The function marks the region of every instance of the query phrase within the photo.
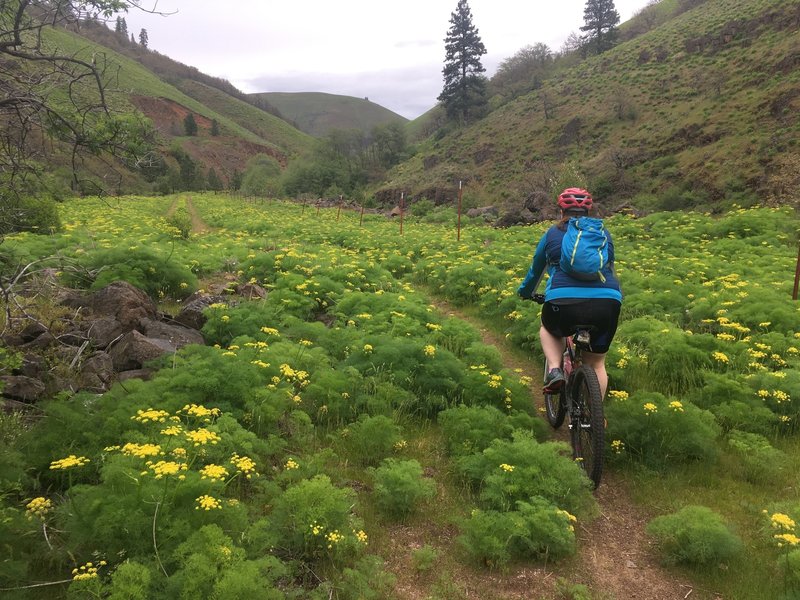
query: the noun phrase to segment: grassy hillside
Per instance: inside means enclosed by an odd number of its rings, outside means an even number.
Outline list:
[[[249,159],[257,153],[269,154],[284,166],[293,158],[307,153],[314,140],[279,118],[209,86],[189,81],[177,82],[183,89],[166,82],[135,61],[109,48],[63,29],[49,29],[47,33],[47,43],[63,53],[80,57],[104,57],[107,65],[106,72],[110,82],[107,97],[112,109],[123,113],[138,110],[151,119],[158,133],[158,142],[162,152],[177,144],[197,162],[203,172],[213,167],[226,183],[235,171],[243,172]],[[184,136],[183,120],[190,112],[198,124],[198,136]],[[211,135],[212,124],[216,121],[220,135]],[[133,181],[129,180],[126,185],[135,185]]]
[[[201,102],[206,106],[264,140],[270,140],[287,151],[291,155],[299,155],[308,151],[313,143],[313,139],[307,134],[293,127],[285,121],[277,117],[229,95],[213,87],[191,80],[184,80],[176,86],[189,96]]]
[[[710,0],[599,56],[593,57],[549,79],[542,88],[499,108],[477,124],[424,144],[415,158],[395,169],[385,188],[413,190],[428,197],[436,190],[453,190],[459,179],[465,180],[479,202],[522,202],[541,190],[541,180],[570,171],[610,203],[630,199],[645,207],[659,194],[663,208],[680,208],[728,198],[745,204],[780,197],[781,187],[794,175],[800,129],[800,70],[796,69],[800,44],[798,29],[800,14],[797,3],[784,0]]]
[[[300,130],[317,137],[323,136],[332,129],[360,129],[367,132],[374,126],[398,122],[405,123],[407,119],[385,108],[366,99],[316,92],[291,93],[279,92],[266,92],[252,95],[261,98],[279,110],[283,117],[297,126]]]

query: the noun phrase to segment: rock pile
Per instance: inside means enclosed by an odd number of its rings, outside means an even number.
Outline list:
[[[154,301],[139,289],[124,281],[117,281],[95,292],[87,293],[74,290],[60,290],[56,303],[73,311],[72,316],[61,323],[57,334],[40,322],[32,321],[17,333],[6,335],[2,342],[23,357],[22,364],[10,374],[0,377],[3,397],[13,402],[33,403],[62,391],[104,393],[114,382],[134,378],[148,379],[153,372],[147,365],[150,360],[172,353],[189,344],[206,344],[200,330],[205,322],[203,310],[213,303],[234,304],[242,298],[253,299],[266,297],[266,290],[255,285],[239,286],[236,296],[195,293],[184,302],[179,313],[174,317],[160,312]]]

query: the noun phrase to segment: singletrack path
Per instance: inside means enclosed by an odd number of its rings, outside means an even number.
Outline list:
[[[186,197],[186,208],[191,220],[191,232],[196,234],[207,232],[210,228],[202,219],[192,202],[190,197]],[[177,210],[180,198],[176,197],[171,204],[164,216],[168,217],[172,216],[175,212]]]
[[[584,584],[590,588],[593,598],[608,600],[672,600],[704,598],[723,600],[721,596],[696,589],[661,567],[645,530],[646,525],[653,516],[633,503],[628,482],[620,475],[605,471],[596,495],[601,515],[592,521],[578,524],[578,555],[573,559],[554,564],[518,567],[505,574],[487,572],[485,578],[491,580],[476,586],[483,589],[483,595],[467,593],[464,598],[525,599],[563,598],[554,589],[555,579],[564,578],[572,584]],[[507,369],[520,369],[533,378],[535,382],[541,381],[541,365],[530,357],[524,356],[503,337],[480,323],[478,319],[437,298],[432,302],[444,314],[464,320],[479,330],[484,342],[497,348]],[[532,401],[537,408],[544,406],[540,388],[534,383],[532,387]],[[557,439],[568,441],[566,427],[555,433]],[[400,597],[412,599],[425,598],[412,593]],[[487,585],[494,595],[487,596]]]

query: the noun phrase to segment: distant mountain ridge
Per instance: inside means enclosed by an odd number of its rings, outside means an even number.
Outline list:
[[[334,129],[357,129],[368,133],[373,127],[393,123],[407,123],[408,119],[366,98],[359,98],[320,92],[263,92],[250,95],[256,98],[264,100],[270,105],[275,107],[286,120],[293,124],[300,130],[315,137],[322,137]]]

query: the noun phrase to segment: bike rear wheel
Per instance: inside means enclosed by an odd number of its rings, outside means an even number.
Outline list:
[[[605,429],[605,423],[600,385],[595,371],[587,365],[583,365],[573,373],[573,379],[570,391],[572,398],[572,403],[575,414],[571,416],[571,442],[573,450],[573,458],[578,461],[596,488],[599,484],[602,476]]]
[[[566,409],[565,386],[557,393],[552,394],[544,392],[544,401],[546,418],[549,424],[555,429],[559,428],[563,423],[566,413]],[[544,374],[546,378],[548,371],[548,365],[545,359],[544,368]]]

